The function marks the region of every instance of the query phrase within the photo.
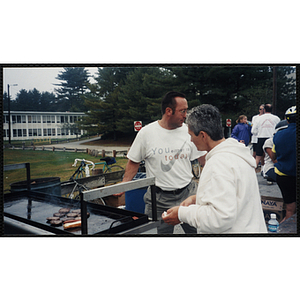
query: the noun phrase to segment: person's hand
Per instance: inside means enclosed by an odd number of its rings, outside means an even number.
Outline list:
[[[245,144],[245,141],[244,140],[240,140],[240,144],[241,143]]]
[[[196,198],[194,194],[193,196],[191,196],[186,199],[182,202],[181,202],[180,206],[188,206],[192,204],[196,204],[195,203]]]
[[[164,222],[170,225],[172,225],[174,226],[181,223],[181,222],[178,218],[178,214],[179,206],[177,206],[172,208],[171,208],[167,210],[167,215],[165,216],[163,212],[162,217],[162,218]]]

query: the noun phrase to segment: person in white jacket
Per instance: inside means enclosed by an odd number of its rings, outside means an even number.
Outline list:
[[[251,130],[252,134],[257,136],[256,155],[256,166],[258,167],[259,162],[260,162],[264,155],[263,147],[264,143],[268,138],[272,137],[275,132],[275,128],[278,123],[280,122],[280,118],[278,116],[274,115],[271,113],[272,109],[272,105],[270,104],[265,104],[264,109],[265,109],[265,113],[258,118],[254,122]]]
[[[196,146],[198,150],[207,151],[206,162],[201,174],[196,195],[189,197],[178,206],[173,207],[167,210],[162,216],[164,222],[171,225],[175,225],[183,222],[188,224],[197,228],[197,233],[209,234],[232,233],[267,233],[266,225],[262,209],[261,200],[255,169],[256,163],[248,148],[233,138],[229,138],[225,140],[221,123],[221,117],[218,109],[212,105],[204,104],[194,108],[188,114],[186,122],[188,126],[192,141]]]

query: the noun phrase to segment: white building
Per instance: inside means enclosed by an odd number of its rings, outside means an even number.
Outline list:
[[[76,126],[72,127],[76,121],[82,120],[82,117],[86,114],[79,112],[37,112],[11,111],[10,113],[11,141],[16,140],[39,139],[50,138],[54,139],[58,138],[75,138],[83,134],[83,130],[80,130],[77,134]],[[3,111],[3,140],[9,140],[9,118],[8,111]]]

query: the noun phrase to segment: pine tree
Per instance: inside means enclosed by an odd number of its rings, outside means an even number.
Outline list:
[[[3,94],[3,100],[2,105],[3,111],[7,111],[8,109],[8,94],[9,93],[5,92]]]
[[[161,100],[164,94],[169,91],[168,84],[163,84],[168,82],[168,75],[166,75],[164,70],[156,67],[152,67],[148,68],[144,67],[140,67],[135,69],[127,78],[125,83],[121,88],[119,98],[120,102],[119,104],[121,115],[117,122],[117,130],[126,133],[134,133],[134,121],[142,121],[143,126],[161,117],[161,105],[160,107]]]
[[[32,104],[30,93],[26,90],[25,89],[21,89],[17,94],[16,96],[16,100],[15,101],[11,101],[11,110],[25,111],[29,111],[36,110],[36,107],[33,107]]]
[[[82,97],[88,90],[87,86],[89,82],[89,72],[82,67],[65,67],[64,71],[60,72],[56,78],[62,81],[60,84],[55,84],[61,87],[55,89],[58,97],[59,105],[62,111],[85,111],[86,109]]]
[[[47,92],[43,92],[41,93],[40,102],[40,106],[39,110],[42,111],[53,112],[58,111],[56,106],[56,98],[54,93]]]
[[[95,77],[96,83],[89,85],[90,93],[86,94],[84,98],[85,100],[85,104],[88,108],[87,116],[83,122],[84,129],[88,129],[92,133],[103,133],[109,136],[111,134],[115,141],[118,135],[117,124],[119,117],[120,119],[119,100],[119,94],[120,86],[124,83],[127,76],[134,68],[120,67],[105,67],[101,68],[98,68],[97,76]]]

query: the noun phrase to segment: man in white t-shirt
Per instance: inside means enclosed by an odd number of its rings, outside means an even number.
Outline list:
[[[264,104],[261,104],[259,107],[259,114],[255,115],[252,118],[252,122],[251,120],[252,126],[254,125],[257,120],[257,118],[264,114]],[[258,140],[257,135],[253,134],[252,133],[251,142],[253,146],[253,157],[256,158],[256,152],[257,142]],[[261,161],[262,165],[264,164],[263,158]]]
[[[127,155],[128,161],[122,183],[132,181],[138,170],[140,162],[144,160],[145,164],[147,177],[155,177],[157,208],[157,217],[159,221],[163,212],[180,203],[189,196],[196,194],[197,189],[197,185],[192,179],[191,161],[198,158],[201,165],[204,165],[206,151],[199,151],[191,141],[185,121],[188,107],[187,101],[184,94],[176,92],[169,92],[164,97],[162,101],[162,118],[143,127],[138,133]],[[144,197],[145,205],[145,213],[150,217],[152,216],[151,195],[149,188]],[[174,229],[173,226],[167,226],[163,223],[158,229],[158,234],[172,234]],[[184,223],[182,227],[185,233],[196,233],[196,228]]]
[[[252,129],[252,134],[256,135],[258,139],[257,143],[256,152],[256,165],[258,166],[259,162],[262,158],[264,153],[263,148],[264,143],[268,138],[272,137],[275,132],[275,128],[278,123],[280,122],[280,118],[278,116],[274,115],[271,113],[272,109],[272,105],[270,104],[266,104],[264,108],[265,108],[265,113],[256,119],[258,120],[253,124]]]

